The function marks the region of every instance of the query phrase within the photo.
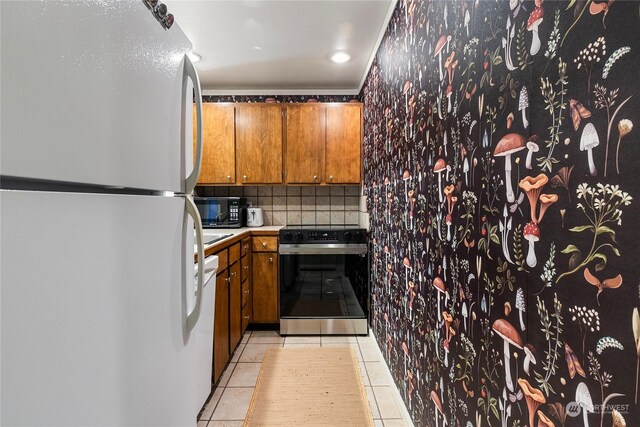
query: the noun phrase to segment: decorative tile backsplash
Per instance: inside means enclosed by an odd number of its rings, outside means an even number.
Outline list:
[[[254,207],[259,207],[263,209],[265,225],[367,225],[366,205],[362,199],[360,186],[352,185],[348,186],[310,186],[306,187],[294,186],[242,186],[220,187],[197,187],[197,193],[201,196],[223,196],[246,197],[248,202]]]

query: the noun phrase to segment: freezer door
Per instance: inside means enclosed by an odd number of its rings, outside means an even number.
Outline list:
[[[193,344],[195,334],[188,331],[186,320],[194,305],[193,224],[185,212],[185,198],[9,191],[3,189],[0,193],[1,270],[1,370],[2,384],[0,425],[129,426],[195,426],[199,406],[194,381],[201,374],[197,370],[197,346]],[[206,321],[208,315],[200,315],[200,321]]]
[[[192,45],[177,23],[165,31],[142,0],[108,1],[56,1],[0,1],[1,67],[1,165],[2,175],[108,186],[185,192],[184,181],[192,169],[192,113],[193,91],[183,87],[185,69],[184,58]]]

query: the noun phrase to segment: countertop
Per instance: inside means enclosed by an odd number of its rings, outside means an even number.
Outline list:
[[[222,229],[218,228],[214,229],[204,229],[204,241],[207,241],[209,236],[224,234],[230,234],[230,236],[216,242],[204,246],[205,254],[215,252],[214,248],[222,248],[229,242],[241,239],[250,235],[269,234],[278,233],[283,226],[262,226],[260,227],[247,227]],[[197,251],[194,246],[194,254],[197,255]]]

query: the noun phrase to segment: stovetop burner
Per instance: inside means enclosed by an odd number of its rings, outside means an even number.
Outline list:
[[[353,226],[319,225],[314,226],[287,226],[280,230],[280,242],[285,244],[290,243],[304,244],[305,243],[367,243],[367,233],[366,229]]]

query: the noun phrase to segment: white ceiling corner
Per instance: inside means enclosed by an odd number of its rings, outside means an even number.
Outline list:
[[[196,66],[200,76],[204,94],[211,95],[324,95],[357,95],[365,80],[396,4],[398,0],[218,0],[214,1],[168,0],[166,4],[180,26],[193,43],[194,50],[204,58]],[[329,59],[329,54],[337,50],[346,50],[353,59],[345,64],[334,64]]]

